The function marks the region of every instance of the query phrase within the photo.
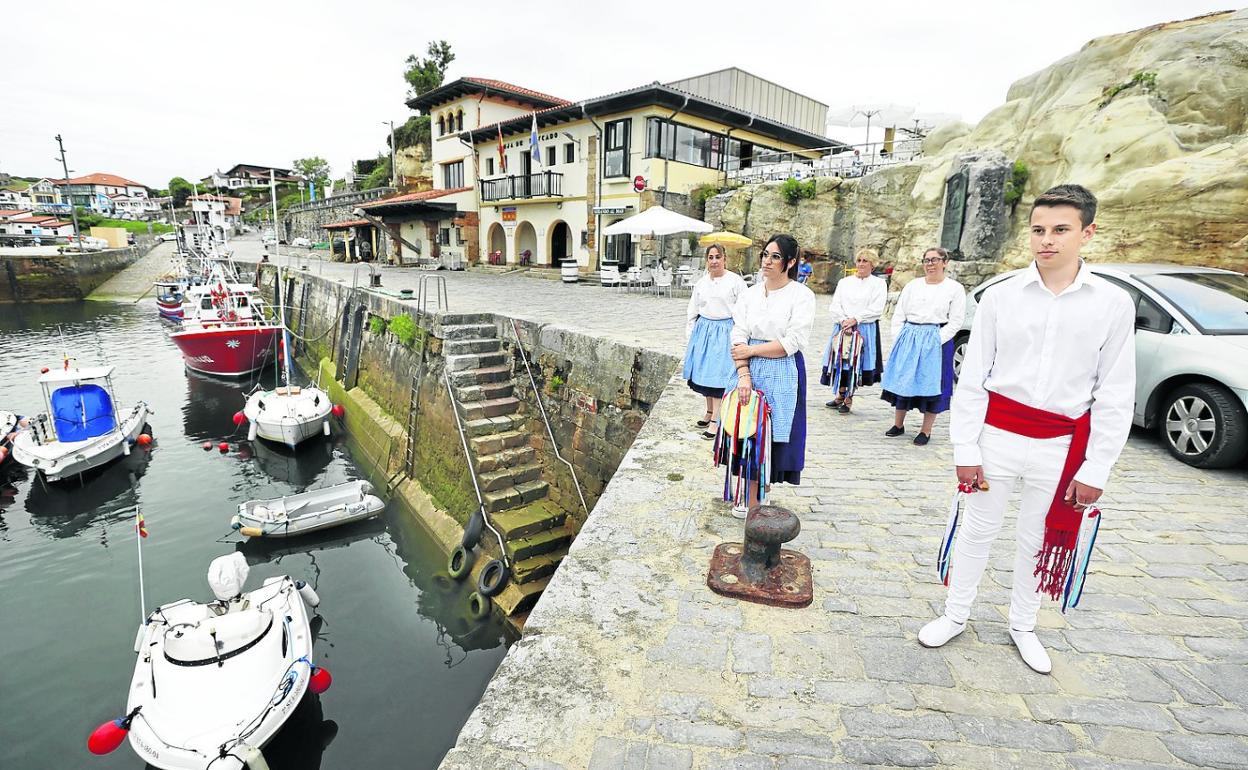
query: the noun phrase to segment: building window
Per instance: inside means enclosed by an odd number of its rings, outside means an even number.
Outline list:
[[[495,163],[494,158],[491,157],[486,159],[486,176],[493,176],[495,173]]]
[[[462,109],[459,109],[456,115],[456,131],[463,131],[463,120],[464,114]]]
[[[564,162],[570,164],[576,162],[575,145],[570,142],[564,144]]]
[[[440,245],[446,246],[450,245],[450,228],[440,228],[438,243]]]
[[[546,160],[545,163],[548,168],[555,165],[557,161],[557,147],[553,145],[545,147]]]
[[[611,177],[628,176],[629,170],[630,118],[605,123],[605,177]]]
[[[451,163],[443,164],[443,181],[444,189],[452,189],[464,187],[464,162],[461,160]]]
[[[438,135],[440,136],[446,134],[446,125],[444,116],[439,116],[438,123]]]
[[[455,238],[456,244],[461,246],[465,243],[463,233],[463,228],[458,226],[454,228],[455,234]]]
[[[631,237],[626,234],[616,236],[608,236],[605,240],[605,245],[601,261],[608,263],[617,263],[621,271],[632,266],[632,250]]]

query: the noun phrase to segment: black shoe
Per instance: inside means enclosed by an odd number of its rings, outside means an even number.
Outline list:
[[[838,408],[838,412],[841,414],[851,414],[851,409],[850,405],[846,403],[842,403]]]
[[[838,408],[841,404],[838,398],[830,401],[825,402],[825,407],[829,408],[834,409]]]
[[[929,443],[930,437],[927,433],[919,432],[915,437],[913,441],[914,445],[923,446]]]
[[[895,437],[904,434],[905,430],[904,427],[892,426],[883,434],[887,437]]]

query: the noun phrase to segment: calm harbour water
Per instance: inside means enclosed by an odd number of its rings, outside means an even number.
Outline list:
[[[61,365],[62,340],[80,364],[112,363],[118,404],[148,401],[155,444],[84,479],[49,486],[11,461],[0,472],[0,768],[143,768],[127,742],[110,756],[96,758],[86,751],[86,736],[101,722],[123,714],[135,657],[132,648],[140,617],[134,520],[135,505],[141,506],[150,535],[142,542],[147,608],[186,597],[202,602],[213,598],[204,576],[212,557],[243,549],[251,569],[247,588],[257,587],[267,576],[285,574],[312,582],[321,598],[315,657],[333,673],[334,685],[318,699],[310,694],[265,754],[272,768],[436,768],[512,641],[499,621],[472,622],[466,612],[467,587],[447,582],[443,557],[420,525],[392,504],[380,520],[256,548],[238,546],[228,524],[239,502],[362,477],[340,436],[311,440],[296,454],[258,442],[249,446],[231,420],[251,382],[218,381],[186,372],[151,299],[137,305],[94,303],[0,308],[0,408],[27,414],[40,409],[39,367]],[[227,440],[237,449],[226,455],[201,449],[202,442]]]

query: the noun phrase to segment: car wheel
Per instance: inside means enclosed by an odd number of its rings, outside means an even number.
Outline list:
[[[1223,387],[1209,383],[1193,383],[1176,388],[1163,402],[1159,429],[1163,440],[1171,454],[1184,463],[1201,468],[1221,468],[1233,466],[1243,459],[1248,448],[1248,419],[1242,406],[1234,396]]]
[[[953,363],[954,381],[956,382],[960,376],[960,372],[965,355],[969,339],[969,334],[960,334],[955,339],[953,357]]]

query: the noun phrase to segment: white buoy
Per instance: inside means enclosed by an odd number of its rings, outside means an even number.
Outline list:
[[[296,583],[296,587],[305,603],[310,607],[315,608],[319,606],[320,600],[315,590],[305,581],[299,579]]]
[[[257,437],[258,429],[257,422],[253,420],[249,422],[248,439],[250,441],[255,441]]]
[[[240,517],[236,513],[231,519],[230,525],[233,530],[239,530],[242,526]]]
[[[331,429],[329,420],[325,420],[323,423],[323,432],[325,436],[331,436]]]
[[[131,453],[131,448],[130,443],[128,439],[123,439],[121,443],[122,443],[122,447],[123,455],[128,457]]]

